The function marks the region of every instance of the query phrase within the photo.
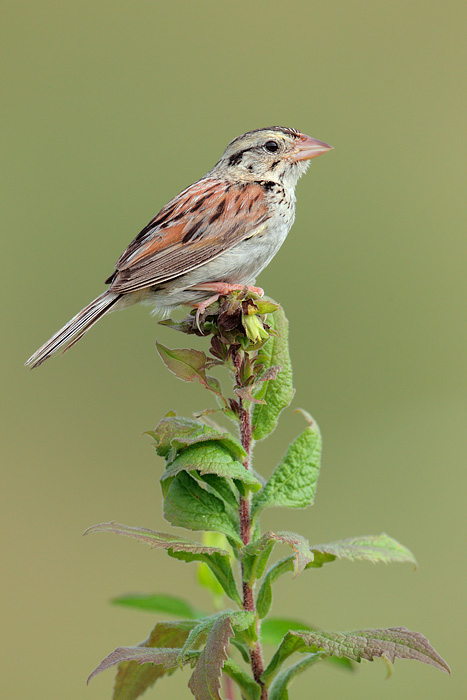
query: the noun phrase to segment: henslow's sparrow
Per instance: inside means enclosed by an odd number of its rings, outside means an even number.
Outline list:
[[[232,141],[217,164],[201,179],[183,191],[166,205],[133,240],[116,263],[116,269],[106,281],[110,287],[82,310],[30,357],[26,364],[34,368],[62,347],[66,349],[76,342],[107,312],[139,302],[151,303],[159,311],[166,315],[175,307],[184,304],[199,304],[203,310],[213,297],[212,293],[222,294],[254,284],[256,276],[269,263],[284,241],[294,221],[295,209],[295,186],[300,176],[306,172],[310,159],[325,153],[333,147],[290,128],[276,126],[248,132]],[[251,288],[261,294],[263,290]]]

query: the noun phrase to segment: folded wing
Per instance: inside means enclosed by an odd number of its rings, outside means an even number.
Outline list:
[[[206,178],[189,187],[163,208],[159,213],[132,242],[116,263],[116,271],[109,279],[111,292],[124,294],[163,283],[197,268],[215,258],[234,246],[262,230],[269,216],[264,190],[260,184],[222,182]]]

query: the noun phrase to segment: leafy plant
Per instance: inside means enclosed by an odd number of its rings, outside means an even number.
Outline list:
[[[275,580],[289,571],[295,576],[340,559],[417,563],[411,552],[386,534],[353,538],[325,544],[311,545],[304,536],[290,532],[261,532],[260,516],[267,507],[304,508],[313,504],[319,475],[322,440],[319,428],[309,414],[301,410],[306,426],[289,447],[267,482],[251,468],[253,443],[270,436],[283,409],[291,403],[294,393],[288,343],[288,322],[280,306],[246,291],[234,293],[213,303],[199,319],[194,311],[183,321],[166,321],[162,323],[184,333],[211,337],[209,354],[193,349],[170,349],[158,343],[159,352],[168,369],[185,382],[198,381],[216,397],[220,408],[203,411],[197,418],[183,418],[170,411],[150,434],[158,455],[166,461],[161,481],[165,518],[173,525],[205,533],[203,543],[178,536],[112,522],[90,527],[87,532],[110,532],[131,537],[182,561],[198,563],[198,581],[211,591],[216,612],[208,615],[184,600],[163,594],[123,596],[113,601],[117,604],[181,617],[178,621],[157,623],[146,641],[135,647],[120,647],[106,657],[90,676],[118,664],[113,700],[135,700],[161,677],[189,664],[193,669],[188,685],[197,700],[219,699],[224,676],[224,698],[235,698],[235,685],[245,700],[287,700],[289,686],[295,676],[315,664],[328,661],[350,669],[354,662],[382,657],[393,663],[397,657],[419,660],[449,673],[449,667],[423,635],[402,627],[344,632],[328,632],[294,620],[269,617]],[[233,396],[225,396],[219,380],[209,374],[215,366],[227,369],[233,379]],[[238,438],[211,421],[215,409],[237,424]],[[268,561],[276,544],[286,545],[292,553],[270,565]],[[268,644],[278,647],[265,667],[262,646]],[[292,665],[283,666],[292,655],[301,655]],[[234,608],[221,610],[225,596]]]

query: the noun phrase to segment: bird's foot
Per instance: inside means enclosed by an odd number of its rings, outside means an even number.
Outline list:
[[[195,319],[196,319],[196,324],[199,330],[202,334],[202,330],[200,326],[200,319],[201,315],[205,312],[209,305],[217,301],[220,295],[221,294],[217,293],[200,303],[195,305],[197,308]]]
[[[199,322],[201,315],[205,312],[209,305],[218,300],[219,296],[228,294],[233,291],[238,291],[245,290],[263,297],[265,291],[259,287],[218,282],[216,283],[209,283],[197,285],[191,288],[197,291],[210,291],[215,292],[215,294],[197,305],[196,318],[196,323],[198,328],[202,333]]]

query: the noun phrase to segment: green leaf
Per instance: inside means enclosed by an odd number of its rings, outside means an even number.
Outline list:
[[[205,648],[202,651],[188,684],[189,688],[197,700],[221,700],[219,693],[223,666],[228,657],[227,652],[230,638],[234,636],[234,632],[231,621],[229,617],[220,617],[214,623],[207,639]]]
[[[322,659],[322,654],[318,653],[314,653],[306,656],[301,660],[278,675],[272,683],[268,694],[269,700],[289,700],[288,686],[296,676]]]
[[[237,590],[234,577],[230,563],[229,555],[225,554],[213,553],[211,554],[195,553],[183,551],[174,551],[170,550],[169,555],[174,558],[183,561],[187,563],[195,561],[205,563],[209,568],[221,586],[226,595],[237,604],[241,606],[241,599]]]
[[[178,663],[181,665],[186,662],[187,656],[203,636],[209,634],[216,622],[220,620],[228,619],[234,631],[239,632],[246,630],[255,623],[255,616],[253,612],[247,611],[225,611],[200,619],[191,629],[182,648],[179,652]],[[233,631],[231,636],[235,636]]]
[[[201,475],[209,473],[221,477],[240,480],[249,490],[256,491],[261,489],[262,485],[241,463],[233,457],[232,453],[222,442],[209,440],[186,448],[170,463],[160,480],[164,480],[184,471],[190,472],[195,470]]]
[[[168,649],[164,648],[156,649],[149,649],[138,647],[119,647],[106,657],[90,675],[87,680],[87,684],[94,676],[112,666],[125,661],[135,661],[139,664],[151,663],[155,665],[161,665],[163,671],[167,671],[176,667],[177,649]]]
[[[224,597],[225,591],[212,571],[206,563],[202,562],[197,565],[197,580],[200,585],[208,590],[212,596],[214,608],[220,611],[224,606]],[[203,543],[209,546],[221,547],[227,549],[232,552],[224,535],[216,532],[205,532],[203,535]],[[234,583],[235,594],[237,593]],[[231,570],[229,565],[229,570]],[[232,582],[233,583],[233,575]]]
[[[294,556],[289,556],[275,563],[268,571],[262,582],[257,599],[257,611],[260,618],[264,618],[269,612],[272,602],[272,585],[276,579],[285,573],[294,571]],[[318,552],[314,552],[314,559],[306,564],[305,569],[322,567],[326,563],[336,560],[334,555]]]
[[[176,667],[166,668],[167,664],[171,662],[170,654],[163,654],[169,652],[177,656],[180,648],[183,644],[195,623],[190,620],[170,623],[166,622],[156,624],[147,640],[135,648],[142,649],[143,655],[146,649],[154,654],[155,648],[162,652],[159,660],[163,660],[165,655],[165,663],[154,664],[143,662],[141,656],[136,658],[138,652],[129,660],[119,662],[117,658],[113,657],[119,666],[114,689],[113,700],[135,700],[139,697],[160,678],[164,675],[173,673]],[[91,675],[88,681],[97,673],[104,669],[101,664]],[[105,668],[111,666],[112,654],[103,663],[108,660]]]
[[[173,461],[179,452],[188,446],[207,441],[217,441],[223,444],[231,453],[234,458],[240,462],[244,462],[247,458],[247,454],[239,441],[227,432],[223,432],[194,419],[184,418],[170,415],[164,418],[156,427],[154,431],[149,431],[148,434],[154,437],[156,450],[159,455],[165,457],[168,462]]]
[[[289,556],[275,563],[268,571],[261,585],[257,598],[257,611],[259,618],[264,618],[268,613],[272,604],[272,585],[276,579],[286,572],[293,571],[293,556]]]
[[[231,659],[227,658],[224,663],[223,670],[224,673],[234,680],[240,689],[243,697],[249,700],[260,700],[261,696],[261,686],[254,681],[244,670]]]
[[[268,324],[278,335],[272,335],[262,348],[258,359],[267,369],[278,365],[281,369],[276,379],[261,384],[255,391],[255,398],[264,400],[266,404],[254,404],[252,417],[253,435],[254,440],[261,440],[268,436],[276,427],[281,411],[291,403],[294,393],[292,381],[292,371],[288,343],[288,323],[283,310],[280,305],[273,315],[268,318]]]
[[[408,562],[413,563],[417,568],[417,562],[412,552],[385,533],[375,536],[364,536],[346,539],[327,544],[319,545],[314,545],[310,548],[315,552],[320,552],[334,555],[338,559],[346,558],[352,560],[362,559],[371,561],[375,563],[380,562],[388,563],[393,562]]]
[[[197,619],[205,616],[205,613],[197,609],[184,599],[166,594],[130,594],[117,597],[111,600],[111,604],[152,612],[161,612],[188,619]]]
[[[156,346],[162,359],[170,371],[174,373],[176,376],[184,381],[191,382],[197,378],[203,383],[205,383],[205,366],[207,358],[204,352],[199,351],[192,349],[170,349],[156,341]]]
[[[226,551],[218,548],[206,546],[200,543],[175,535],[153,531],[147,528],[127,526],[123,524],[113,521],[92,526],[85,531],[82,535],[87,535],[96,532],[109,532],[115,534],[127,536],[149,545],[153,548],[161,548],[167,550],[189,552],[195,554],[211,554],[216,553],[228,556]]]
[[[310,631],[314,628],[307,624],[293,619],[281,618],[267,618],[262,621],[261,628],[261,643],[267,645],[278,646],[286,634],[290,631]],[[326,663],[329,663],[346,671],[354,671],[353,662],[344,657],[340,658],[333,656],[325,656],[321,659]]]
[[[174,477],[164,494],[164,517],[173,525],[183,527],[193,530],[213,530],[227,535],[234,541],[241,545],[242,541],[239,534],[238,523],[233,522],[226,511],[224,502],[201,487],[197,481],[184,471]]]
[[[424,636],[417,632],[413,632],[403,627],[336,633],[314,630],[305,632],[299,631],[292,631],[286,634],[282,642],[262,676],[263,681],[268,684],[286,658],[295,652],[321,652],[329,656],[335,655],[359,662],[363,659],[371,661],[375,658],[383,657],[394,664],[396,658],[402,658],[418,660],[444,671],[450,673],[449,667]]]
[[[170,349],[156,341],[156,347],[163,361],[170,371],[183,381],[192,382],[197,378],[203,386],[218,396],[227,407],[227,402],[220,392],[220,386],[215,378],[206,375],[206,367],[207,357],[204,352],[199,351],[192,349]]]
[[[300,621],[294,619],[284,618],[267,618],[262,621],[261,626],[260,638],[262,644],[275,646],[279,645],[286,634],[291,630],[295,631],[299,630],[308,631],[312,629],[310,626]]]
[[[192,474],[196,477],[206,491],[221,499],[224,504],[226,513],[235,527],[239,527],[239,517],[238,513],[239,507],[239,493],[232,480],[208,473],[200,476],[197,471]]]
[[[275,303],[270,300],[265,298],[255,299],[255,304],[260,314],[267,314],[276,312],[280,308],[279,304]],[[268,319],[268,325],[271,325],[271,319]]]
[[[208,566],[222,587],[228,597],[241,606],[241,600],[237,591],[230,561],[230,555],[226,550],[198,543],[181,537],[153,531],[145,528],[136,528],[123,525],[119,523],[109,522],[94,526],[88,529],[84,534],[102,531],[129,536],[154,548],[164,548],[172,558],[187,562],[203,562]]]
[[[278,506],[297,508],[303,508],[313,503],[319,474],[322,443],[321,436],[318,426],[310,419],[309,425],[295,440],[289,447],[283,461],[275,470],[261,491],[253,498],[252,514],[256,514],[265,507]]]
[[[271,552],[272,548],[276,542],[288,545],[294,550],[293,564],[294,576],[302,572],[307,564],[313,561],[314,556],[310,549],[309,543],[303,536],[285,531],[276,533],[272,532],[267,532],[263,536],[244,547],[242,551],[242,557],[244,581],[251,581],[253,577],[259,578],[262,574],[266,565],[268,556]]]

